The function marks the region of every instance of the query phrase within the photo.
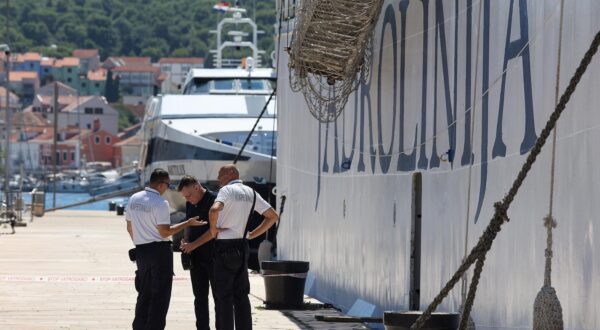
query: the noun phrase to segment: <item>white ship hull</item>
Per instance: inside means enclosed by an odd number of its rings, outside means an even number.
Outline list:
[[[215,189],[219,169],[224,165],[232,163],[236,158],[243,141],[223,141],[206,137],[229,132],[241,132],[238,137],[244,138],[255,123],[261,108],[266,104],[267,96],[252,96],[253,103],[247,100],[248,96],[178,95],[168,95],[157,98],[149,104],[147,111],[147,119],[143,128],[143,146],[141,154],[144,170],[141,180],[147,184],[151,172],[156,168],[162,168],[168,171],[173,182],[177,182],[185,175],[195,176],[202,184],[209,184],[210,188]],[[270,155],[253,151],[253,145],[248,145],[241,155],[237,163],[241,179],[247,182],[265,186],[274,184],[276,175],[276,159]],[[274,105],[270,104],[267,117],[259,119],[255,135],[270,134],[276,130],[273,112]],[[174,210],[184,210],[185,202],[178,194],[169,194],[168,198]],[[227,108],[222,115],[203,115],[202,111],[219,107]],[[256,109],[248,109],[247,105],[252,103]],[[175,108],[179,114],[170,114]],[[234,113],[246,112],[246,115]]]
[[[473,247],[492,216],[494,202],[504,197],[555,105],[557,67],[560,71],[561,94],[600,26],[600,2],[591,0],[565,1],[560,65],[558,61],[560,1],[394,1],[386,1],[376,29],[371,80],[359,87],[336,122],[322,125],[311,116],[301,93],[293,93],[289,87],[287,53],[280,54],[277,102],[280,108],[278,142],[279,146],[277,176],[278,194],[287,196],[286,212],[282,217],[278,237],[279,259],[311,261],[306,293],[365,316],[380,316],[384,310],[408,310],[411,291],[411,238],[413,174],[422,174],[422,194],[419,305],[424,310],[457,269],[466,251]],[[600,139],[600,55],[596,55],[558,124],[553,212],[559,226],[553,231],[552,283],[562,304],[566,329],[600,329],[600,226],[597,219],[600,212],[600,150],[597,143]],[[544,252],[547,234],[542,221],[549,211],[551,154],[552,144],[549,140],[508,212],[511,221],[504,225],[486,259],[472,315],[478,329],[532,328],[534,299],[544,282]],[[461,301],[461,288],[459,284],[437,310],[457,312]],[[280,48],[284,50],[289,39],[284,25]]]

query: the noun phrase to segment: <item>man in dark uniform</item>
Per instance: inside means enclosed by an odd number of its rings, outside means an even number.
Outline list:
[[[190,254],[190,272],[193,291],[195,299],[194,301],[196,320],[196,328],[199,330],[209,330],[209,284],[213,287],[214,279],[213,262],[212,264],[214,242],[211,240],[200,246],[200,237],[209,230],[207,225],[203,227],[190,227],[186,229],[181,246],[182,253]],[[177,189],[186,200],[186,218],[190,218],[198,216],[200,220],[208,220],[208,213],[216,197],[215,193],[206,189],[199,183],[195,177],[186,175],[181,180]],[[215,313],[217,313],[217,303],[215,299]],[[220,329],[218,319],[216,323],[216,328]]]
[[[219,309],[217,315],[222,330],[233,330],[235,322],[235,330],[252,330],[251,308],[248,296],[250,289],[247,266],[249,250],[247,239],[253,239],[259,236],[277,222],[279,216],[264,199],[251,188],[243,184],[239,177],[239,172],[233,163],[222,167],[219,172],[218,178],[221,188],[209,213],[210,232],[206,236],[216,237],[215,244],[214,267],[215,277],[214,294],[219,304]],[[251,232],[246,232],[247,223],[250,213],[256,211],[264,216],[263,222]]]
[[[133,242],[136,246],[136,260],[137,268],[135,280],[135,287],[138,292],[135,314],[135,318],[132,325],[134,330],[143,330],[164,329],[171,295],[173,275],[173,256],[169,237],[190,226],[206,226],[207,222],[191,218],[179,224],[171,225],[169,203],[160,196],[169,188],[169,175],[164,169],[155,169],[151,174],[148,187],[132,196],[129,200],[126,214],[127,230]]]

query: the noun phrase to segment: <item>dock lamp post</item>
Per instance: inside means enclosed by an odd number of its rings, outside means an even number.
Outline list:
[[[5,133],[6,137],[5,144],[5,170],[4,189],[6,201],[6,210],[8,213],[11,209],[10,186],[9,187],[10,179],[10,135],[12,123],[11,120],[12,114],[10,108],[10,47],[6,44],[0,44],[0,51],[4,52],[5,56],[6,74],[6,114]]]

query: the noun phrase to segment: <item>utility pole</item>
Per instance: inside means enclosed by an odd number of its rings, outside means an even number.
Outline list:
[[[10,104],[10,60],[11,52],[9,46],[9,11],[10,5],[9,0],[6,0],[6,11],[5,15],[6,25],[6,32],[5,37],[6,41],[6,45],[1,45],[3,46],[6,59],[6,114],[5,121],[6,119],[5,128],[6,143],[5,150],[5,178],[4,187],[6,202],[6,211],[10,212],[11,208],[10,187],[10,138],[12,122]]]
[[[54,117],[53,127],[54,133],[53,140],[52,155],[51,159],[53,160],[53,208],[56,208],[56,187],[57,163],[59,159],[57,149],[58,124],[58,107],[59,87],[57,82],[55,80],[54,85],[54,98],[53,111]]]
[[[6,47],[4,47],[6,71],[6,90],[5,125],[5,169],[4,188],[7,211],[10,210],[11,205],[10,192],[9,181],[10,183],[10,144],[11,122],[10,97],[10,50],[7,45]]]

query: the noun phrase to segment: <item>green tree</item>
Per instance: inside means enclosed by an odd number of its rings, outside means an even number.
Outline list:
[[[189,56],[204,56],[209,58],[208,49],[215,48],[215,37],[208,31],[215,28],[218,21],[226,15],[212,12],[214,1],[203,0],[38,0],[13,0],[9,9],[11,29],[8,40],[15,51],[24,51],[56,44],[59,48],[50,50],[45,55],[66,54],[63,50],[75,47],[98,47],[103,58],[112,55],[150,55],[154,58],[176,54],[186,54],[185,49],[189,50]],[[260,37],[260,47],[268,53],[273,49],[273,25],[277,20],[274,1],[257,1],[255,18],[259,28],[268,32]],[[4,26],[4,12],[0,16],[0,26]],[[246,7],[249,11],[248,17],[253,17],[252,8]]]
[[[43,23],[37,22],[28,22],[23,25],[22,29],[24,36],[30,39],[37,44],[47,44],[49,33],[48,28]]]
[[[109,103],[113,103],[117,101],[114,94],[114,83],[112,70],[108,70],[106,81],[105,85],[104,96]]]
[[[189,49],[187,48],[178,48],[171,52],[171,57],[190,57],[191,55],[191,53]]]

